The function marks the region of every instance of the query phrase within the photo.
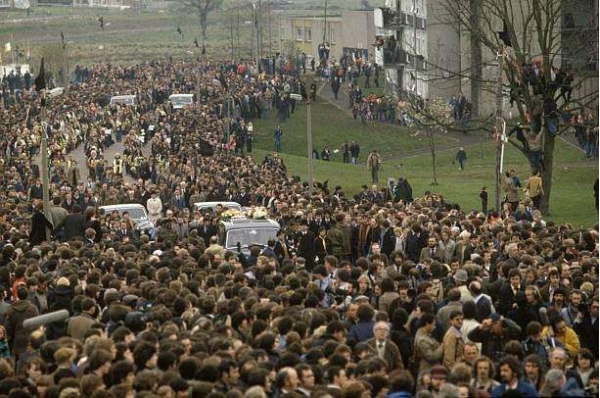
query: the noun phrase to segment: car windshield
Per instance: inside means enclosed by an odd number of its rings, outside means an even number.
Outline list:
[[[175,97],[171,98],[171,101],[174,106],[192,104],[192,102],[193,102],[191,97]]]
[[[264,227],[258,228],[249,227],[247,228],[242,228],[230,230],[227,232],[226,249],[235,249],[240,242],[241,247],[245,248],[253,244],[263,245],[266,246],[270,238],[275,238],[278,230],[277,228]]]
[[[129,208],[131,209],[118,210],[121,215],[126,211],[129,213],[129,217],[134,220],[146,220],[147,218],[145,213],[143,209],[139,208]]]
[[[112,106],[113,105],[133,105],[134,103],[134,98],[132,97],[124,97],[122,98],[112,98],[110,102]]]

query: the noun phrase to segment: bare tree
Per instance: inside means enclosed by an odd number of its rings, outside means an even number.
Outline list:
[[[434,98],[424,101],[418,96],[412,94],[407,96],[407,100],[402,107],[409,122],[415,129],[415,134],[419,134],[424,131],[432,158],[432,163],[433,181],[431,185],[438,185],[437,176],[436,157],[437,153],[435,140],[436,134],[446,132],[453,126],[454,122],[452,115],[452,109],[448,103],[440,98]]]
[[[589,91],[574,97],[571,93],[579,93],[578,86],[585,84],[587,79],[598,78],[597,67],[590,74],[588,62],[579,63],[575,61],[583,53],[594,53],[597,60],[598,41],[590,40],[584,28],[581,34],[565,34],[566,23],[572,10],[592,3],[575,0],[476,0],[476,8],[473,0],[444,0],[449,20],[457,21],[463,30],[470,34],[472,46],[478,44],[487,49],[487,60],[493,59],[496,54],[504,54],[504,79],[511,93],[511,103],[517,107],[522,129],[513,130],[517,133],[510,135],[508,142],[517,148],[528,160],[533,171],[540,171],[543,180],[544,192],[540,208],[545,215],[549,212],[556,139],[568,126],[561,126],[559,122],[563,113],[585,112],[597,106],[598,91]],[[494,90],[493,79],[481,78],[481,91]],[[485,65],[486,61],[478,59],[478,55],[474,55],[472,61]],[[589,27],[597,30],[598,17],[596,13],[594,26]],[[470,76],[475,80],[480,78],[476,72]],[[472,54],[478,51],[472,48]]]
[[[199,24],[201,32],[203,39],[206,39],[207,21],[209,14],[219,8],[223,2],[223,0],[182,0],[182,4],[187,8],[193,11],[198,15],[199,19]]]

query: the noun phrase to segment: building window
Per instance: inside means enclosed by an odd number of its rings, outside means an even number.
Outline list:
[[[303,28],[301,27],[296,27],[296,41],[303,41]]]
[[[330,44],[335,44],[335,28],[331,27],[329,27],[329,40]]]
[[[312,40],[312,35],[311,28],[306,27],[305,29],[304,27],[304,38],[306,42],[311,42]]]

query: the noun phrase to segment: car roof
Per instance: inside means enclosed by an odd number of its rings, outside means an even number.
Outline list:
[[[169,100],[170,99],[174,97],[179,97],[192,98],[193,96],[193,94],[173,94],[169,96]]]
[[[135,95],[116,95],[111,97],[111,101],[113,99],[117,100],[120,99],[125,99],[134,98],[137,96]]]
[[[100,206],[100,209],[107,211],[119,210],[134,209],[144,208],[145,207],[140,204],[130,203],[132,204],[124,204],[110,205]]]
[[[231,207],[241,207],[240,203],[229,201],[209,201],[205,202],[197,202],[193,205],[197,208],[213,208],[220,204]]]
[[[236,229],[248,227],[258,228],[263,227],[273,227],[279,229],[280,227],[279,223],[274,220],[268,219],[256,219],[241,217],[239,218],[235,217],[227,221],[221,221],[226,227],[226,229]]]

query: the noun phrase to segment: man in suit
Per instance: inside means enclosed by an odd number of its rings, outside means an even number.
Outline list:
[[[433,259],[439,261],[443,261],[442,256],[443,258],[443,253],[439,249],[437,241],[435,237],[429,237],[427,243],[428,241],[427,247],[422,249],[420,255],[419,262],[422,263],[427,259]]]
[[[500,290],[499,296],[501,299],[498,303],[498,312],[502,315],[506,315],[511,309],[516,308],[516,296],[518,292],[523,290],[521,283],[522,280],[520,272],[518,269],[513,269],[509,272],[508,277],[509,281],[504,283]]]
[[[297,237],[298,256],[303,257],[306,261],[305,266],[307,270],[311,271],[314,266],[314,260],[315,256],[314,247],[315,234],[309,230],[309,226],[307,220],[301,220],[301,229]]]
[[[181,193],[180,189],[176,187],[174,194],[174,195],[171,200],[171,208],[175,210],[183,210],[186,206],[185,198],[184,197]]]
[[[126,239],[130,239],[129,240],[133,239],[133,235],[130,230],[127,221],[121,221],[119,224],[119,228],[117,231],[117,237],[123,241]]]
[[[496,312],[490,297],[482,292],[481,282],[477,281],[472,281],[469,285],[469,291],[471,294],[476,305],[477,312],[475,318],[478,322],[482,323],[484,319],[488,318],[490,314]]]
[[[396,238],[392,228],[391,229],[389,220],[385,219],[379,223],[377,228],[373,231],[372,241],[380,244],[381,252],[389,258],[389,256],[395,248]]]
[[[366,341],[366,343],[372,347],[377,354],[379,358],[384,359],[387,363],[388,371],[392,371],[396,369],[403,369],[403,359],[397,345],[389,339],[390,327],[387,322],[380,321],[375,323],[373,329],[375,337]]]
[[[596,360],[598,360],[599,324],[599,304],[598,295],[591,300],[591,301],[586,312],[579,311],[574,322],[573,328],[578,335],[580,336],[581,346],[590,350],[594,355]]]
[[[203,225],[200,227],[198,229],[199,236],[203,238],[205,243],[205,244],[209,244],[210,240],[211,237],[217,235],[217,228],[213,225],[211,217],[207,216],[204,216],[203,221]]]

